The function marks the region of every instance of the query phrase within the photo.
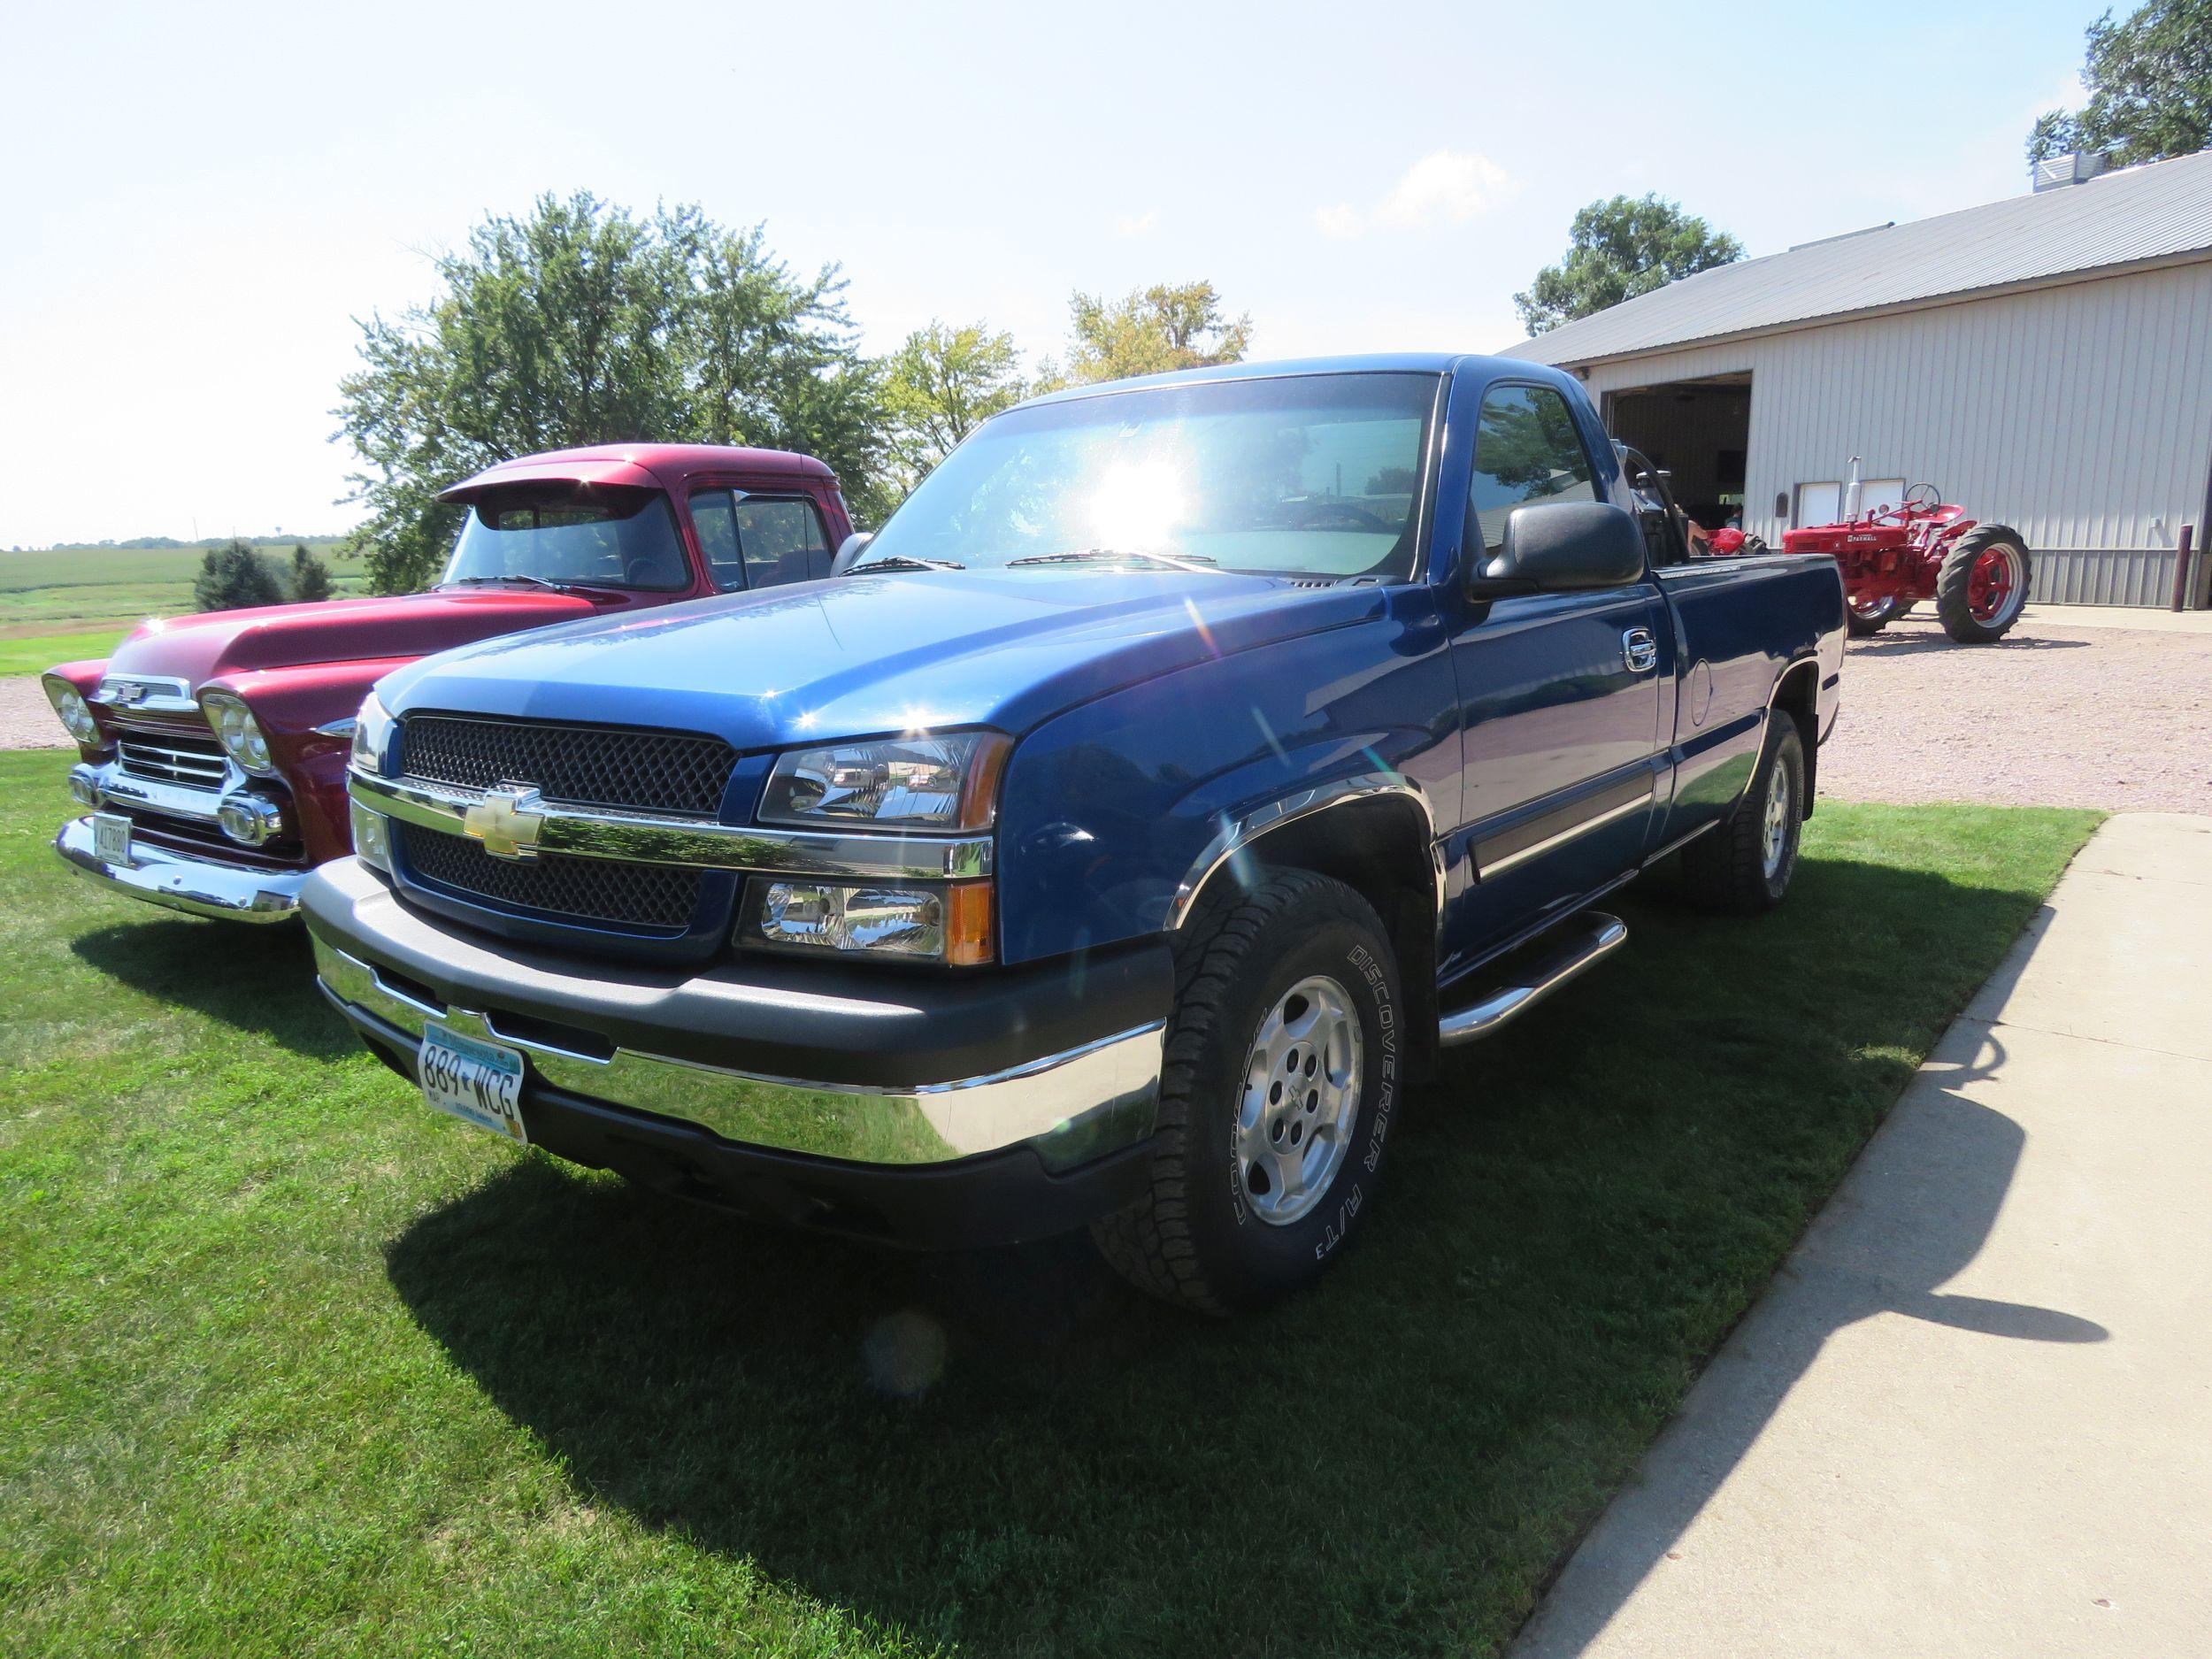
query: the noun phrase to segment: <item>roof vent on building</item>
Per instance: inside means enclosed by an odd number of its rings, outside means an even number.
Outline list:
[[[2033,163],[2032,192],[2038,193],[2087,181],[2101,174],[2108,166],[2108,157],[2101,151],[2074,150]]]

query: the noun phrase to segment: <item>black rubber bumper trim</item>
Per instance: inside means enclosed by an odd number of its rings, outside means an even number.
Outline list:
[[[428,988],[449,1006],[572,1026],[633,1051],[816,1084],[906,1088],[988,1076],[1166,1018],[1174,995],[1171,956],[1164,940],[1151,939],[1021,966],[920,973],[881,966],[753,957],[702,967],[644,965],[535,950],[513,941],[488,938],[408,908],[380,878],[349,858],[321,866],[302,888],[301,907],[311,930],[329,945]]]
[[[530,1142],[572,1163],[612,1171],[657,1192],[714,1205],[751,1217],[915,1248],[955,1249],[1021,1243],[1065,1233],[1136,1202],[1143,1194],[1152,1146],[1149,1139],[1064,1173],[1051,1173],[1027,1146],[928,1166],[864,1165],[729,1143],[699,1127],[574,1095],[533,1081],[526,1087],[520,1107]],[[412,1084],[412,1048],[380,1026],[354,1019],[355,1027],[373,1053]]]

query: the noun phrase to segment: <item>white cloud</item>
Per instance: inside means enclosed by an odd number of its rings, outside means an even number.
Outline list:
[[[1373,228],[1421,229],[1442,223],[1462,223],[1510,195],[1515,185],[1502,168],[1479,154],[1440,149],[1417,160],[1366,215],[1347,203],[1316,210],[1315,223],[1323,234],[1340,239],[1356,237]]]
[[[1157,228],[1157,211],[1148,211],[1140,215],[1126,215],[1116,219],[1114,228],[1116,234],[1122,237],[1139,237],[1151,234]]]
[[[1363,227],[1361,217],[1357,211],[1348,204],[1316,210],[1315,216],[1316,226],[1325,235],[1340,239],[1356,238],[1362,234]]]

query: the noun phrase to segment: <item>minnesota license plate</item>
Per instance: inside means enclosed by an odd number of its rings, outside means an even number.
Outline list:
[[[119,814],[96,813],[92,815],[93,837],[96,857],[104,864],[127,865],[131,863],[131,820]]]
[[[518,1105],[524,1064],[519,1051],[464,1035],[433,1022],[426,1025],[419,1054],[419,1076],[425,1102],[432,1108],[520,1143],[528,1141]]]

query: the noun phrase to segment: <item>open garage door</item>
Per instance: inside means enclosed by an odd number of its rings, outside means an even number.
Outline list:
[[[1606,395],[1603,413],[1610,433],[1671,473],[1672,492],[1683,511],[1708,530],[1721,527],[1744,507],[1752,375],[1747,372],[1618,390]]]

